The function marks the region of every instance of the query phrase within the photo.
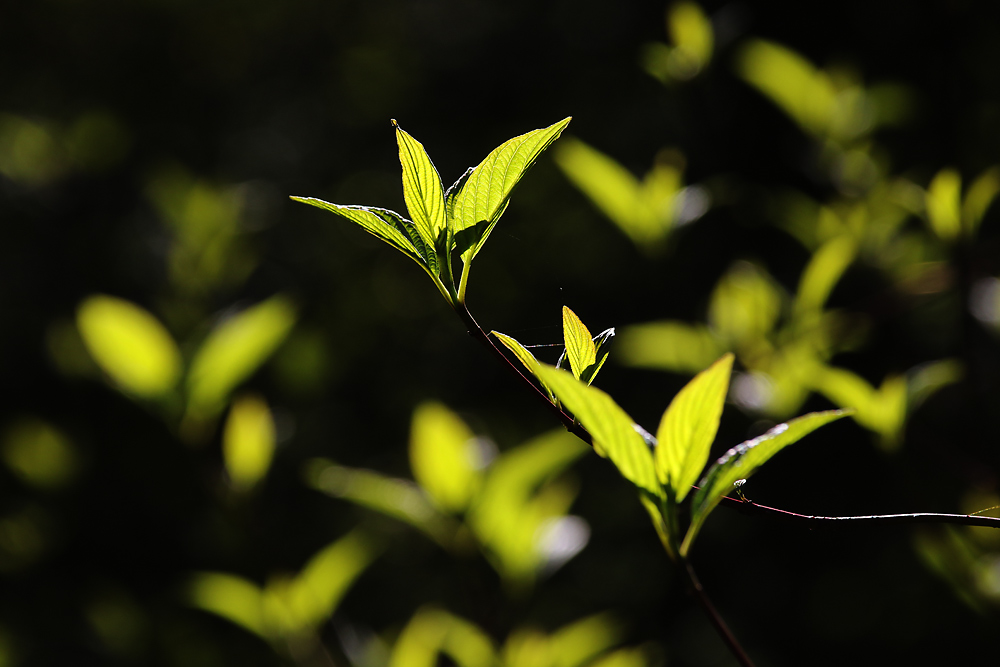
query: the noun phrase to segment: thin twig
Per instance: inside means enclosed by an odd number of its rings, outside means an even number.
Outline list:
[[[684,569],[690,583],[692,593],[715,628],[717,632],[729,648],[733,655],[743,667],[755,667],[752,662],[721,616],[714,607],[704,590],[690,562],[684,559]]]

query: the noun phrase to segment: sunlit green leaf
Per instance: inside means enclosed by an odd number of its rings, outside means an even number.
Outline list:
[[[481,228],[476,237],[462,253],[462,260],[467,264],[475,257],[508,203],[512,190],[541,153],[555,140],[572,119],[567,118],[548,127],[532,131],[509,140],[492,151],[470,174],[450,204],[456,236],[464,230],[475,227],[485,221],[487,226]]]
[[[724,497],[733,490],[733,485],[737,480],[749,478],[757,469],[782,449],[796,442],[821,426],[850,414],[851,410],[833,410],[823,412],[811,413],[774,427],[764,434],[730,449],[711,466],[699,484],[700,489],[695,494],[692,505],[692,521],[681,547],[681,556],[686,557],[693,541],[708,515]]]
[[[709,306],[708,318],[713,330],[726,341],[733,345],[753,345],[773,330],[781,311],[782,293],[764,270],[748,262],[741,261],[735,263],[720,280],[713,291]]]
[[[836,114],[836,92],[828,76],[819,70],[797,53],[781,45],[756,38],[748,42],[738,56],[738,69],[743,78],[769,97],[806,130],[814,135],[823,136],[827,133]]]
[[[404,200],[415,225],[426,246],[435,248],[440,235],[446,228],[446,219],[443,186],[438,172],[421,143],[400,128],[393,119],[396,134],[402,171]]]
[[[445,547],[451,546],[457,528],[452,519],[438,512],[421,489],[411,481],[388,477],[373,471],[343,467],[326,460],[319,459],[309,462],[306,473],[306,481],[310,486],[331,496],[348,500],[414,526]]]
[[[705,467],[718,427],[729,384],[729,379],[734,357],[731,353],[725,355],[707,369],[696,376],[676,395],[663,415],[657,433],[657,446],[655,450],[655,461],[658,477],[661,483],[673,489],[676,502],[682,501]]]
[[[668,11],[667,18],[668,32],[676,48],[684,53],[686,57],[690,59],[696,72],[702,68],[711,58],[714,40],[711,22],[699,5],[692,2],[679,2],[672,5]]]
[[[992,167],[981,174],[969,187],[964,200],[962,212],[963,226],[970,238],[974,236],[984,215],[1000,192],[1000,168]]]
[[[491,641],[478,627],[467,621],[435,607],[423,607],[417,611],[397,639],[389,659],[388,667],[434,667],[439,664],[438,653],[446,653],[460,667],[491,667],[496,664],[495,650]]]
[[[574,376],[579,380],[585,370],[596,362],[596,349],[589,330],[572,310],[564,305],[562,310],[564,342],[568,359]]]
[[[856,242],[846,234],[829,240],[816,251],[803,273],[799,285],[794,306],[795,315],[800,318],[808,317],[821,311],[831,291],[854,258],[856,251]]]
[[[262,398],[250,395],[239,398],[233,402],[223,433],[223,452],[226,469],[230,480],[234,488],[239,491],[245,491],[251,488],[264,477],[270,467],[275,447],[276,438],[274,421],[268,405]]]
[[[570,137],[560,143],[555,153],[556,162],[570,180],[613,222],[639,246],[654,244],[667,236],[674,223],[674,200],[681,187],[681,171],[669,164],[657,163],[641,182],[615,160],[577,139]]]
[[[708,366],[725,351],[722,342],[704,325],[672,321],[663,321],[628,326],[621,332],[618,356],[626,365],[664,370],[677,373],[695,373]]]
[[[656,496],[660,496],[662,492],[656,478],[652,454],[642,437],[634,428],[634,421],[605,392],[578,381],[569,373],[544,364],[540,364],[536,372],[548,385],[559,399],[564,404],[592,435],[596,447],[600,448],[615,465],[623,476],[640,488]]]
[[[525,367],[529,371],[537,378],[536,370],[538,362],[528,349],[511,337],[505,335],[496,331],[490,333],[499,340],[506,348],[510,350]],[[550,399],[554,399],[552,393],[544,382],[538,378],[543,387],[549,395]]]
[[[270,639],[271,634],[264,617],[263,606],[263,595],[260,587],[240,577],[230,574],[214,572],[204,572],[194,575],[189,585],[188,598],[194,606],[227,619],[262,637]]]
[[[274,351],[290,331],[295,321],[295,309],[286,297],[277,295],[228,318],[211,331],[196,353],[188,377],[189,409],[193,417],[208,417],[221,410],[230,392],[257,369]]]
[[[489,467],[484,483],[468,514],[469,524],[504,578],[518,584],[528,584],[546,560],[546,554],[539,549],[539,534],[544,525],[563,516],[576,496],[576,489],[572,485],[553,480],[563,470],[588,450],[587,446],[563,429],[539,437],[505,452]]]
[[[837,405],[854,410],[853,417],[857,423],[881,436],[881,446],[891,450],[898,446],[905,421],[907,406],[907,384],[904,377],[897,375],[888,375],[877,390],[863,378],[845,369],[826,366],[815,369],[810,378],[815,388]]]
[[[616,644],[621,640],[622,628],[610,614],[602,613],[593,615],[568,624],[550,635],[549,641],[553,667],[579,667],[586,664],[591,664],[592,660]]]
[[[9,426],[4,434],[0,455],[8,468],[23,480],[32,485],[45,489],[52,489],[60,487],[71,481],[77,470],[79,463],[78,456],[68,436],[51,424],[35,418],[27,418],[20,420]]]
[[[961,177],[955,169],[942,169],[934,177],[928,187],[926,195],[926,205],[927,217],[931,227],[938,237],[946,241],[954,240],[961,233],[961,214],[960,210],[961,194]]]
[[[447,512],[458,512],[464,510],[480,485],[481,477],[479,470],[482,466],[476,459],[477,453],[474,443],[474,435],[460,418],[440,403],[428,402],[419,406],[414,413],[411,429],[410,444],[410,461],[414,476],[438,507]]]
[[[157,319],[147,311],[128,301],[105,295],[93,295],[84,300],[77,309],[77,325],[87,349],[101,368],[123,391],[145,398],[156,398],[174,388],[181,370],[180,354],[171,336]]]
[[[327,546],[311,558],[288,588],[288,605],[293,615],[301,624],[302,629],[313,628],[331,615],[348,589],[379,553],[379,547],[360,530],[356,530]]]
[[[910,408],[915,409],[932,395],[940,389],[961,380],[964,374],[964,366],[958,359],[944,359],[924,364],[911,371],[908,383],[908,396],[907,403]]]

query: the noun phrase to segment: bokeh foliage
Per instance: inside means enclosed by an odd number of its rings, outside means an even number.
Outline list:
[[[684,595],[628,483],[567,435],[546,435],[556,425],[472,342],[422,271],[348,223],[286,199],[290,193],[406,211],[391,117],[421,140],[440,172],[454,178],[506,140],[572,115],[573,123],[519,184],[470,281],[469,302],[479,321],[527,345],[562,343],[564,305],[593,331],[618,328],[607,348],[575,350],[581,373],[611,351],[595,383],[649,429],[689,378],[731,350],[735,371],[712,456],[805,410],[856,409],[768,464],[745,488],[753,500],[810,514],[980,510],[1000,504],[1000,458],[993,417],[1000,399],[1000,249],[997,241],[1000,144],[999,14],[990,4],[937,3],[918,13],[905,2],[770,7],[731,3],[595,2],[139,2],[44,0],[5,6],[0,24],[0,245],[3,369],[10,386],[0,416],[0,664],[320,665],[423,667],[443,658],[466,667],[500,663],[544,667],[695,665],[721,661],[717,641]],[[761,664],[845,663],[862,654],[883,662],[971,664],[991,658],[1000,598],[1000,541],[987,529],[810,531],[719,510],[703,526],[695,558],[716,603]],[[543,363],[556,363],[562,345],[528,349]]]

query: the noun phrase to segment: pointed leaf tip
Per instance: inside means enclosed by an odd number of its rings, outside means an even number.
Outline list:
[[[734,357],[732,353],[727,353],[708,368],[697,375],[676,395],[663,415],[657,433],[658,444],[655,455],[658,477],[661,483],[672,487],[677,503],[684,499],[692,486],[698,479],[708,460],[711,447],[717,432],[728,387]]]

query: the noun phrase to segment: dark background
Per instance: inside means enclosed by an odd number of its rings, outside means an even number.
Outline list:
[[[955,166],[968,180],[996,162],[1000,147],[1000,17],[993,4],[976,2],[704,3],[719,32],[711,68],[692,82],[666,87],[638,67],[641,45],[665,39],[663,2],[500,2],[492,0],[230,2],[41,0],[6,4],[0,12],[0,111],[46,124],[55,132],[96,111],[114,119],[118,139],[85,168],[68,163],[35,183],[0,176],[0,370],[8,385],[0,425],[33,415],[66,432],[84,463],[73,485],[41,492],[0,468],[0,515],[30,510],[43,518],[43,549],[0,573],[0,627],[12,664],[271,665],[287,661],[254,635],[186,605],[177,590],[187,572],[219,569],[262,582],[274,570],[296,570],[316,550],[372,515],[309,490],[300,479],[301,464],[314,455],[405,477],[409,415],[423,398],[441,400],[504,449],[556,425],[477,345],[416,266],[343,220],[287,200],[293,194],[404,210],[391,117],[425,145],[447,185],[505,139],[573,115],[568,131],[643,174],[664,145],[686,155],[689,184],[724,178],[728,190],[704,218],[678,232],[659,258],[642,254],[585,200],[544,155],[519,190],[473,270],[468,301],[479,322],[533,344],[559,342],[559,308],[568,304],[595,330],[664,318],[701,320],[711,287],[734,259],[754,258],[792,291],[810,254],[768,218],[767,194],[792,187],[822,201],[833,189],[807,169],[812,140],[733,72],[733,48],[750,35],[786,44],[819,65],[847,63],[871,81],[902,82],[915,94],[909,123],[876,135],[895,172],[924,185],[942,166]],[[997,603],[968,604],[918,557],[911,527],[815,530],[719,510],[708,523],[694,556],[705,585],[758,664],[966,664],[996,656]],[[573,510],[592,525],[589,547],[526,597],[511,600],[481,557],[457,561],[408,530],[383,526],[393,544],[351,590],[334,619],[391,634],[425,602],[437,602],[479,624],[498,641],[524,622],[551,629],[595,611],[611,610],[628,626],[630,644],[650,643],[667,665],[729,665],[720,643],[683,588],[628,486],[606,462],[591,455],[574,467],[583,489]],[[1000,461],[993,422],[997,401],[997,339],[963,313],[966,295],[951,292],[934,302],[896,304],[861,350],[838,362],[876,383],[886,374],[948,355],[974,361],[964,382],[942,391],[912,416],[902,450],[888,456],[855,423],[837,423],[775,460],[753,481],[753,500],[810,514],[956,511],[969,488],[996,494]],[[288,436],[263,487],[248,503],[232,504],[225,493],[217,434],[199,449],[183,444],[157,415],[91,376],[66,374],[51,359],[46,342],[87,294],[106,293],[133,300],[162,318],[188,353],[218,313],[280,292],[294,295],[301,318],[287,345],[317,349],[310,373],[284,373],[276,359],[249,382],[282,413]],[[166,269],[171,233],[149,194],[149,183],[167,168],[220,187],[239,186],[245,198],[241,240],[256,259],[252,273],[194,296],[179,294]],[[613,354],[598,383],[650,430],[685,377],[616,366]],[[88,624],[87,606],[102,596],[125,600],[141,630],[125,651],[107,647]],[[848,310],[885,286],[875,270],[860,264],[850,270],[833,301]],[[716,444],[720,452],[748,436],[756,418],[729,406]],[[996,275],[997,214],[987,213],[980,235],[982,275]],[[343,663],[334,624],[321,630],[330,652]],[[805,409],[831,407],[814,396]]]

